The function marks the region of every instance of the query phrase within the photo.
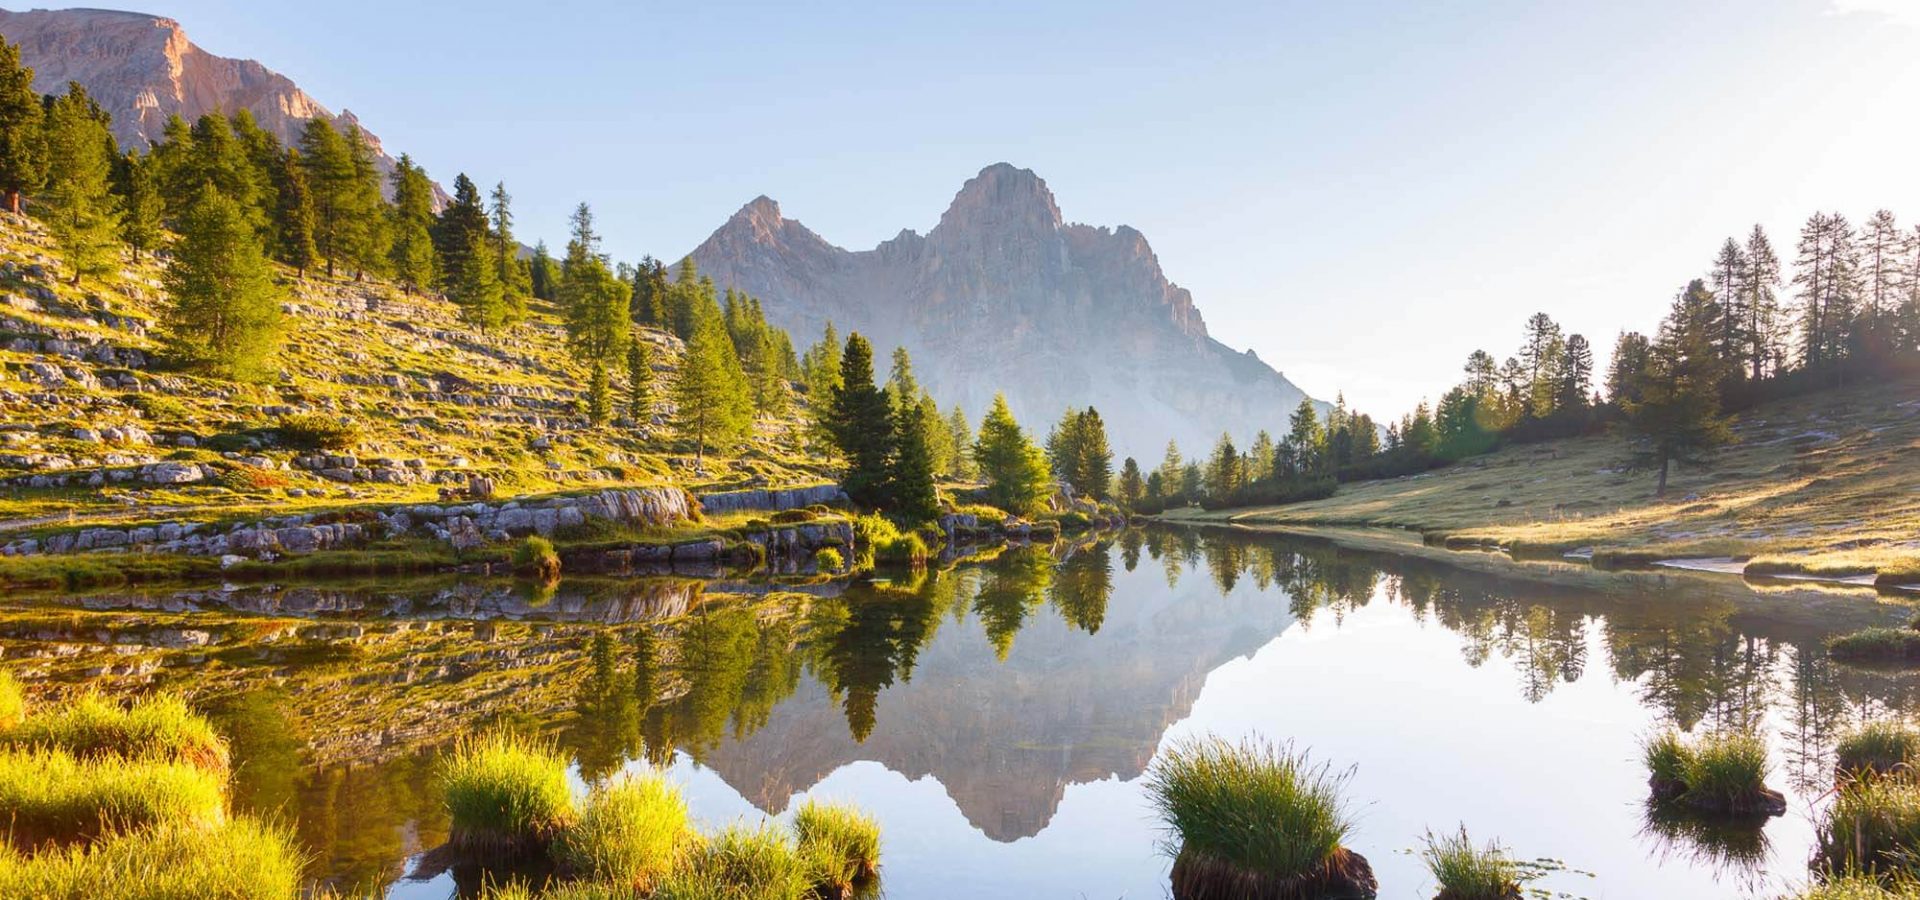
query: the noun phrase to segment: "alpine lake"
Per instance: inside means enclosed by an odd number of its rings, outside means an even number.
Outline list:
[[[1156,898],[1168,896],[1168,840],[1141,790],[1142,774],[1168,742],[1204,733],[1287,742],[1343,772],[1355,828],[1348,845],[1371,860],[1385,898],[1431,898],[1435,889],[1417,852],[1425,835],[1466,827],[1476,840],[1496,839],[1530,866],[1538,896],[1596,898],[1766,898],[1806,882],[1814,833],[1833,784],[1832,743],[1850,724],[1916,707],[1920,674],[1844,667],[1825,656],[1825,638],[1868,625],[1904,622],[1912,610],[1888,599],[1684,572],[1603,574],[1568,564],[1467,565],[1295,536],[1153,527],[1003,551],[874,580],[771,579],[703,572],[531,585],[493,578],[257,585],[9,597],[0,602],[0,661],[42,698],[80,690],[180,692],[210,715],[233,744],[235,805],[290,825],[311,857],[314,876],[343,891],[412,899],[474,895],[485,880],[522,875],[439,861],[448,826],[435,783],[436,761],[456,736],[502,727],[546,735],[572,756],[579,787],[627,767],[665,766],[703,828],[788,814],[806,796],[851,801],[878,817],[883,833],[881,892],[892,898]],[[1756,727],[1770,745],[1770,784],[1789,798],[1786,815],[1758,821],[1713,821],[1650,806],[1640,742],[1666,728]],[[644,632],[654,663],[636,664]]]

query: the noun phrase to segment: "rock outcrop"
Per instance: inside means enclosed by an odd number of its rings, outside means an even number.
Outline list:
[[[1204,451],[1224,431],[1243,441],[1259,428],[1280,429],[1304,394],[1251,353],[1238,353],[1211,338],[1189,292],[1169,282],[1144,236],[1126,225],[1113,229],[1065,223],[1050,191],[1035,173],[1003,163],[987,167],[963,187],[937,225],[924,236],[909,230],[869,251],[853,252],[831,245],[762,196],[752,201],[690,254],[701,272],[762,299],[769,318],[804,343],[815,340],[828,320],[871,337],[882,355],[894,344],[909,348],[921,379],[943,403],[960,403],[977,418],[997,391],[1004,391],[1018,416],[1041,429],[1069,406],[1093,404],[1107,422],[1118,452],[1156,461],[1167,438],[1175,438],[1192,456]]]
[[[288,144],[295,142],[303,126],[314,117],[326,118],[339,128],[359,125],[350,110],[334,114],[286,77],[253,60],[226,58],[210,54],[192,43],[177,20],[142,13],[94,9],[34,10],[23,12],[0,11],[0,35],[21,46],[22,62],[35,70],[34,89],[44,93],[59,93],[69,81],[81,84],[111,115],[114,134],[124,148],[142,148],[160,139],[168,119],[176,113],[190,122],[207,112],[249,110],[261,127]],[[364,128],[360,130],[374,151],[383,175],[391,172],[394,161],[383,151],[378,138]]]

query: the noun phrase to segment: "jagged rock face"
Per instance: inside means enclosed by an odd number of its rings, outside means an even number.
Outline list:
[[[176,113],[190,122],[207,112],[249,110],[262,128],[277,135],[283,143],[294,143],[308,120],[322,116],[341,128],[359,124],[350,111],[335,115],[287,78],[254,61],[212,56],[189,41],[181,24],[171,19],[139,13],[91,9],[35,10],[24,12],[0,11],[0,34],[21,46],[23,63],[35,70],[34,88],[44,93],[60,93],[68,82],[79,82],[111,114],[113,131],[123,148],[142,148],[161,138],[167,120]],[[384,175],[394,165],[374,135],[362,128]]]
[[[1065,223],[1051,193],[1035,173],[1003,163],[988,167],[964,185],[935,228],[923,236],[909,230],[869,251],[853,252],[831,245],[762,196],[751,202],[690,254],[699,269],[723,286],[733,286],[761,298],[771,320],[792,332],[801,345],[815,340],[827,321],[871,337],[882,360],[893,344],[908,347],[923,380],[943,403],[962,403],[976,418],[1002,390],[1020,417],[1042,429],[1068,406],[1095,405],[1109,425],[1117,451],[1153,463],[1169,437],[1197,456],[1225,431],[1243,443],[1259,428],[1279,429],[1304,394],[1288,380],[1250,354],[1237,353],[1211,338],[1189,292],[1169,282],[1144,236],[1130,227],[1109,228]]]

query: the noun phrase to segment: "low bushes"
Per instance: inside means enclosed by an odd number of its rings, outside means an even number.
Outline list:
[[[1838,660],[1853,662],[1905,663],[1920,661],[1920,630],[1909,628],[1872,627],[1831,639],[1827,643],[1828,654]]]
[[[672,870],[695,837],[689,826],[687,805],[676,788],[655,772],[617,778],[592,789],[577,821],[562,833],[554,848],[557,860],[569,872],[617,886],[646,890]]]
[[[816,569],[821,572],[837,572],[846,564],[843,556],[838,549],[831,547],[822,547],[814,553],[814,564]]]
[[[893,564],[916,565],[924,564],[930,556],[930,551],[924,540],[916,533],[909,532],[892,538],[874,548],[875,561]]]
[[[1910,773],[1920,759],[1920,730],[1905,722],[1882,720],[1867,723],[1843,734],[1836,744],[1836,773],[1839,778],[1845,779],[1867,775],[1885,776]]]
[[[1667,731],[1653,737],[1644,746],[1644,758],[1649,771],[1649,786],[1656,801],[1678,803],[1702,811],[1734,815],[1781,815],[1787,806],[1783,795],[1766,788],[1767,754],[1764,742],[1755,734],[1744,732],[1718,732],[1703,734],[1689,743],[1676,731]]]
[[[500,731],[460,740],[441,766],[442,791],[450,817],[450,843],[461,850],[506,854],[520,854],[544,850],[549,842],[576,819],[572,796],[566,775],[566,758],[543,742]]]
[[[777,511],[771,517],[771,521],[776,524],[791,524],[811,522],[818,518],[819,514],[810,509],[802,508]]]
[[[1429,831],[1420,854],[1440,888],[1436,900],[1519,900],[1522,888],[1519,868],[1498,843],[1490,842],[1483,847],[1476,847],[1463,827],[1456,833],[1437,836]]]
[[[1233,744],[1214,736],[1177,742],[1150,768],[1145,785],[1154,808],[1181,845],[1171,874],[1175,898],[1242,896],[1281,897],[1373,895],[1377,887],[1368,862],[1342,845],[1353,825],[1338,794],[1346,776],[1310,763],[1305,754],[1256,740]]]
[[[207,721],[191,711],[181,699],[169,696],[148,697],[125,707],[94,694],[86,694],[67,704],[32,715],[0,733],[0,743],[10,747],[38,747],[62,751],[84,759],[117,756],[176,761],[224,775],[229,763],[227,746]]]
[[[298,414],[282,418],[274,428],[282,445],[292,449],[309,451],[326,450],[345,450],[357,445],[362,439],[361,432],[357,425],[341,421],[335,418],[318,414]]]

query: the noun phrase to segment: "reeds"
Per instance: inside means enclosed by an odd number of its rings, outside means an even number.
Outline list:
[[[180,698],[164,695],[143,698],[126,707],[95,694],[85,694],[65,704],[26,717],[0,733],[0,744],[15,747],[37,747],[60,750],[81,758],[118,757],[151,760],[173,760],[224,775],[229,765],[228,747],[209,722],[195,713]]]
[[[0,850],[0,897],[35,897],[39,900],[200,900],[295,900],[301,896],[304,861],[287,830],[240,818],[211,829],[167,825],[113,833],[96,842],[47,849],[30,856]]]
[[[688,863],[661,880],[650,898],[657,900],[803,900],[814,887],[810,869],[787,834],[770,824],[756,826],[732,825],[688,857]]]
[[[1476,847],[1462,825],[1457,833],[1438,835],[1428,831],[1420,854],[1440,888],[1437,900],[1512,900],[1521,896],[1521,872],[1515,862],[1496,841]]]
[[[1920,802],[1920,786],[1905,778],[1864,777],[1843,783],[1816,834],[1816,859],[1828,872],[1920,875]]]
[[[1775,815],[1785,812],[1785,798],[1764,786],[1768,766],[1766,744],[1754,733],[1738,731],[1708,732],[1688,741],[1671,729],[1648,739],[1642,751],[1650,774],[1649,783],[1655,799],[1665,802],[1678,802],[1694,808],[1721,813],[1747,815]]]
[[[809,800],[794,813],[793,826],[799,852],[812,870],[812,880],[830,896],[843,896],[871,882],[878,874],[880,851],[880,831],[878,823],[870,816],[850,806]]]
[[[75,841],[97,837],[114,830],[167,825],[189,830],[213,828],[226,820],[225,777],[181,762],[107,757],[82,759],[62,750],[36,747],[0,751],[0,805],[13,841],[20,845]]]
[[[1909,773],[1920,759],[1920,730],[1907,722],[1895,720],[1879,720],[1866,723],[1843,734],[1836,744],[1836,773],[1843,779],[1869,774],[1884,776]]]
[[[557,860],[572,874],[618,886],[645,890],[674,868],[697,837],[690,830],[687,805],[677,789],[655,771],[618,777],[592,789],[577,820],[562,833],[555,846]]]

